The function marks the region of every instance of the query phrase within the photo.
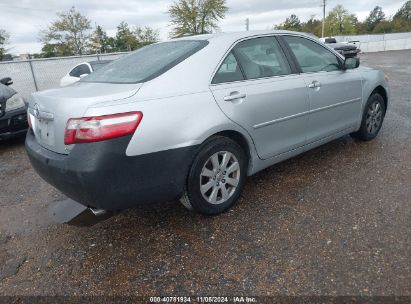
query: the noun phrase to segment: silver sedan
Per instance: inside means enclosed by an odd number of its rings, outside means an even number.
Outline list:
[[[46,180],[74,200],[94,210],[116,210],[129,208],[144,203],[180,199],[185,206],[205,215],[214,215],[226,211],[239,199],[247,177],[267,167],[340,137],[349,134],[360,140],[370,140],[376,137],[382,126],[389,101],[389,89],[387,80],[381,71],[359,66],[359,58],[345,58],[312,37],[300,33],[280,31],[265,31],[219,34],[188,37],[150,45],[111,63],[71,86],[32,94],[29,103],[30,128],[26,141],[27,152],[36,171]]]

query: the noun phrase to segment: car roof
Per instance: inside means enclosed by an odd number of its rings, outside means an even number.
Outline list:
[[[224,32],[218,33],[189,36],[172,39],[173,40],[205,40],[209,41],[218,40],[225,40],[229,42],[235,41],[251,37],[258,36],[270,35],[283,34],[289,34],[298,35],[306,37],[313,38],[313,36],[305,33],[289,31],[281,30],[260,30],[256,31],[252,31],[230,32]]]

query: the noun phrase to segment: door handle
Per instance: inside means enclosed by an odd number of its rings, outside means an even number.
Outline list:
[[[242,94],[238,92],[231,92],[229,96],[225,96],[224,99],[224,101],[228,101],[227,102],[246,98],[246,94]]]
[[[308,88],[312,88],[312,89],[321,87],[321,83],[317,81],[313,81],[312,83],[308,85]]]

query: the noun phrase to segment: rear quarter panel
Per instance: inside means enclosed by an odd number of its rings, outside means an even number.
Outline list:
[[[127,156],[134,156],[174,149],[202,144],[206,139],[215,134],[224,131],[235,131],[241,133],[246,139],[251,149],[250,154],[255,154],[254,146],[250,136],[242,128],[231,121],[224,115],[216,104],[210,90],[180,96],[176,96],[125,103],[103,107],[94,107],[88,109],[86,116],[103,115],[122,112],[139,111],[143,112],[143,118],[138,128],[128,146],[126,152]]]

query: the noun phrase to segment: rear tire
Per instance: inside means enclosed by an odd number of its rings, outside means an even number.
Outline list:
[[[384,99],[379,93],[373,93],[369,98],[364,108],[360,130],[351,134],[352,137],[364,141],[369,141],[375,138],[378,134],[383,124],[384,119],[386,111],[386,107]]]
[[[239,198],[244,187],[247,173],[247,164],[248,162],[246,154],[242,147],[229,138],[219,136],[212,138],[203,144],[194,160],[189,172],[186,184],[186,190],[180,201],[187,208],[195,211],[201,214],[209,216],[221,214],[231,208]]]

